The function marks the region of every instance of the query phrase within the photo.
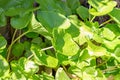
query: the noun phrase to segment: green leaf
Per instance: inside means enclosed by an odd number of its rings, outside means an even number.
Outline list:
[[[120,57],[120,46],[119,46],[114,50],[114,54],[118,57]]]
[[[30,47],[31,45],[29,41],[24,41],[23,46],[24,44],[24,49],[26,50],[30,50]]]
[[[116,80],[120,80],[120,74],[116,74],[118,75],[115,75],[114,79]]]
[[[32,44],[31,49],[32,53],[34,54],[35,58],[38,62],[38,64],[47,66],[48,67],[54,68],[57,67],[58,63],[58,60],[55,58],[51,56],[47,55],[42,51],[41,50],[39,46],[34,44]]]
[[[89,19],[89,13],[87,8],[83,6],[81,6],[77,8],[77,13],[83,20],[87,20],[88,17]]]
[[[72,13],[76,13],[76,9],[80,6],[80,4],[79,0],[65,0],[67,3],[69,8],[71,9]]]
[[[88,45],[87,49],[89,54],[93,56],[101,56],[106,55],[107,50],[105,50],[107,49],[101,46],[97,46],[90,41],[88,41]]]
[[[0,53],[4,50],[2,49],[6,49],[5,48],[7,44],[7,43],[6,39],[2,36],[0,34]]]
[[[117,45],[120,45],[120,40],[118,38],[120,37],[116,37],[115,39],[111,41],[104,39],[104,42],[103,43],[108,49],[113,50],[114,50]]]
[[[94,8],[89,9],[90,14],[94,15],[95,16],[100,16],[105,15],[112,11],[113,9],[117,4],[115,1],[108,1],[94,0],[88,0],[88,3]]]
[[[46,29],[51,33],[53,29],[53,28],[62,26],[62,27],[70,25],[69,20],[63,15],[59,13],[51,11],[38,11],[37,13],[37,17],[38,19],[45,28]]]
[[[11,63],[12,74],[12,78],[15,79],[19,79],[20,77],[20,79],[24,78],[28,78],[33,75],[37,72],[38,72],[39,68],[38,66],[34,61],[26,59],[25,57],[21,57],[18,61],[13,60]]]
[[[39,68],[38,65],[36,65],[34,61],[31,61],[29,60],[25,62],[24,67],[25,73],[33,75],[34,74],[37,72],[38,72]]]
[[[18,29],[22,29],[26,27],[27,27],[27,26],[30,21],[32,16],[30,12],[29,14],[27,14],[20,16],[16,16],[11,18],[11,22],[10,23],[13,28]]]
[[[82,78],[82,70],[76,66],[70,66],[68,70],[68,72],[69,72],[76,75],[81,78]]]
[[[28,13],[33,10],[33,6],[34,0],[28,0],[30,1],[24,0],[18,0],[20,1],[13,0],[9,0],[9,2],[8,0],[6,4],[2,6],[5,10],[5,14],[6,16],[10,16],[23,15],[24,13]],[[26,6],[26,4],[27,4],[27,5]]]
[[[70,79],[67,75],[63,69],[64,68],[59,67],[61,68],[58,68],[58,69],[55,76],[55,80],[70,80]]]
[[[35,38],[39,36],[39,34],[34,32],[30,32],[25,35],[25,36],[29,38]]]
[[[54,80],[54,77],[44,72],[42,72],[40,76],[38,77],[40,77],[39,80],[41,79],[42,80]]]
[[[20,57],[23,53],[24,49],[24,45],[21,43],[15,43],[12,47],[12,54],[17,57]]]
[[[113,32],[113,31],[108,28],[105,27],[103,30],[102,34],[104,38],[109,40],[113,40],[116,36]],[[111,27],[112,27],[112,26],[111,25]]]
[[[7,24],[5,15],[2,13],[0,13],[0,27],[2,27],[6,25]],[[0,7],[0,9],[1,9],[1,8]]]
[[[40,34],[49,39],[51,39],[51,34],[49,34],[49,32],[42,26],[40,22],[37,21],[34,14],[32,14],[32,18],[28,27],[30,32],[34,32]]]
[[[67,16],[72,14],[71,10],[68,5],[66,1],[59,0],[55,2],[57,3],[55,4],[58,4],[62,9],[63,10],[61,14],[63,14]]]
[[[46,11],[46,10],[49,11],[61,12],[61,13],[65,11],[59,6],[60,5],[56,3],[55,0],[43,0],[45,1],[41,0],[36,0],[40,5],[41,6],[41,10]]]
[[[8,63],[0,54],[0,78],[3,78],[9,75],[10,68]]]
[[[79,60],[81,61],[86,60],[90,58],[90,53],[89,55],[88,50],[85,49],[80,53],[81,55]]]
[[[120,14],[119,16],[120,12],[120,9],[118,8],[114,8],[112,12],[109,13],[110,17],[120,25]]]
[[[59,30],[55,29],[54,28],[53,35],[53,44],[56,50],[60,53],[67,56],[72,56],[78,53],[80,49],[78,45],[73,41],[72,36],[68,33],[66,31],[66,34],[64,29],[57,29]]]

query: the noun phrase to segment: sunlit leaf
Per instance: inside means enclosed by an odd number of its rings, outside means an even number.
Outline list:
[[[117,4],[115,1],[108,1],[94,0],[88,0],[88,3],[94,8],[89,9],[90,14],[94,15],[95,16],[100,16],[105,15],[112,11],[113,9]]]
[[[58,68],[58,69],[55,76],[55,80],[70,80],[70,79],[67,75],[63,69],[64,68]]]
[[[54,68],[57,67],[58,63],[58,60],[55,58],[51,56],[47,55],[42,51],[41,51],[40,47],[34,44],[32,44],[31,49],[32,53],[34,54],[35,58],[38,62],[40,65],[45,65],[45,66]]]
[[[2,36],[0,34],[0,54],[2,52],[5,47],[6,47],[7,43],[6,39]]]
[[[0,77],[5,78],[3,77],[9,76],[9,74],[10,68],[8,63],[0,54]]]

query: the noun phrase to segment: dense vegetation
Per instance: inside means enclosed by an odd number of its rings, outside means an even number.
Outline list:
[[[112,0],[55,0],[0,0],[0,80],[108,80],[120,80],[120,8],[117,8],[117,2]]]

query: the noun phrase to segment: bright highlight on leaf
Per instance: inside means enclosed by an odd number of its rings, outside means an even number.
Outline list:
[[[95,0],[88,0],[88,3],[94,8],[89,9],[90,14],[94,15],[95,16],[100,16],[105,15],[112,11],[113,9],[117,4],[115,1],[109,1]]]

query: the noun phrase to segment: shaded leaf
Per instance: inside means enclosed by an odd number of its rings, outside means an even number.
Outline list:
[[[30,14],[26,14],[22,16],[16,16],[11,18],[11,22],[10,23],[13,28],[18,29],[22,29],[26,27],[27,27],[27,26],[30,21],[32,16],[31,13]]]
[[[17,57],[20,57],[23,53],[24,49],[24,45],[21,43],[17,43],[13,45],[12,48],[12,54]]]
[[[88,17],[89,19],[89,13],[87,8],[83,6],[81,6],[77,8],[77,13],[83,20],[87,20]]]

